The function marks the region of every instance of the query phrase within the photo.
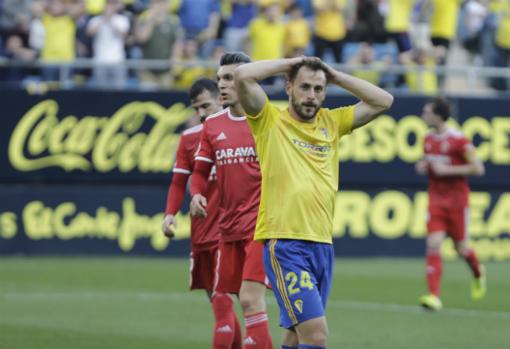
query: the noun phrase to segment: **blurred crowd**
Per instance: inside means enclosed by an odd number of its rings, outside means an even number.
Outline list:
[[[508,67],[510,56],[510,0],[24,0],[0,0],[0,55],[4,62],[42,62],[44,66],[33,68],[5,63],[0,70],[0,79],[5,83],[21,84],[28,79],[44,81],[70,81],[75,85],[109,87],[141,86],[186,89],[199,76],[214,76],[219,57],[226,51],[245,51],[255,60],[274,59],[306,54],[320,57],[332,63],[349,63],[353,74],[385,87],[404,87],[412,92],[434,94],[442,87],[442,77],[435,74],[435,67],[447,64],[452,44],[460,44],[471,65]],[[128,69],[124,63],[129,59],[163,60],[164,64],[143,69]],[[384,66],[396,64],[423,68],[400,74],[384,75]],[[91,69],[78,68],[68,64],[80,58],[90,59],[94,63]],[[504,91],[508,88],[506,79],[500,78],[489,82],[493,88]]]

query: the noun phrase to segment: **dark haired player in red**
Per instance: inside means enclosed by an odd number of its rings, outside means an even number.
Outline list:
[[[204,192],[207,175],[214,163],[217,169],[217,178],[220,196],[220,210],[219,225],[220,235],[217,279],[214,290],[212,301],[215,312],[222,316],[217,320],[213,341],[213,349],[226,349],[230,348],[237,332],[234,327],[236,320],[233,304],[234,297],[238,294],[244,316],[245,328],[244,345],[246,349],[265,349],[272,348],[265,303],[266,277],[263,262],[263,245],[253,240],[260,199],[260,169],[255,149],[255,144],[234,87],[234,69],[240,65],[251,61],[249,57],[241,53],[228,53],[222,56],[217,74],[221,100],[228,108],[207,118],[201,135],[200,148],[195,159],[195,166],[191,179],[191,192],[193,196],[191,204],[191,213],[207,217],[213,208],[211,202],[204,196]]]
[[[468,206],[469,188],[467,176],[482,176],[485,171],[484,166],[476,155],[474,146],[463,134],[448,127],[446,123],[451,114],[450,104],[446,99],[438,97],[427,102],[423,107],[422,117],[431,130],[426,136],[424,144],[425,158],[416,164],[416,169],[419,174],[428,175],[429,181],[428,189],[429,199],[427,230],[426,266],[429,294],[420,297],[420,304],[424,307],[431,310],[440,310],[443,306],[440,298],[440,283],[442,271],[442,261],[440,253],[441,245],[447,235],[453,239],[455,248],[459,255],[463,257],[472,271],[474,278],[471,291],[472,300],[478,300],[484,297],[486,292],[486,281],[484,268],[479,262],[474,250],[468,246]]]
[[[207,217],[191,217],[191,244],[190,267],[190,289],[204,289],[211,300],[213,291],[217,265],[219,232],[218,226],[219,206],[219,196],[215,170],[214,166],[208,173],[205,187],[204,194],[210,204]],[[175,216],[181,206],[185,194],[187,181],[193,170],[201,133],[204,125],[200,124],[183,131],[178,148],[171,184],[168,192],[163,229],[164,234],[169,238],[173,238],[176,225]],[[209,79],[203,78],[194,82],[190,89],[189,94],[191,105],[203,124],[207,116],[222,110],[222,106],[216,81]],[[240,323],[233,324],[239,329],[239,335],[233,340],[232,349],[242,349],[242,337],[240,333]],[[215,322],[219,317],[214,306]]]

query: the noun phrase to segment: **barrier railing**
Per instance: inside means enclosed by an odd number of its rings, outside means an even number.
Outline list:
[[[44,82],[41,72],[45,69],[53,69],[57,78],[58,88],[66,89],[79,87],[85,85],[92,87],[97,87],[93,79],[78,83],[72,78],[72,72],[79,70],[92,71],[96,68],[113,68],[124,67],[131,71],[130,78],[120,88],[124,89],[135,88],[145,88],[144,83],[138,79],[137,72],[149,70],[165,71],[172,72],[175,67],[184,68],[191,68],[199,66],[212,69],[218,67],[215,62],[203,60],[177,61],[171,60],[156,60],[130,59],[120,64],[101,64],[91,59],[77,59],[71,62],[46,62],[38,61],[30,62],[0,58],[0,70],[17,69],[23,72],[22,76],[19,81],[0,81],[0,85],[13,84],[25,84],[29,82]],[[459,66],[435,66],[403,65],[377,65],[372,66],[345,64],[335,64],[335,68],[348,72],[359,71],[367,71],[379,73],[385,76],[395,76],[413,73],[418,74],[417,83],[419,93],[423,93],[419,85],[424,81],[419,77],[423,72],[436,74],[440,81],[444,81],[439,88],[442,92],[466,95],[493,95],[497,91],[490,88],[490,81],[494,79],[510,79],[510,67],[492,67],[463,65]],[[395,78],[385,79],[386,86],[388,89],[407,94],[414,94],[410,89],[399,87]],[[281,81],[275,80],[267,86],[269,93],[281,88]],[[170,85],[161,89],[171,89]]]

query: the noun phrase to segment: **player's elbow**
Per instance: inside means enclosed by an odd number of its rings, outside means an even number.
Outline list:
[[[389,109],[393,105],[394,99],[393,95],[385,91],[382,92],[384,92],[381,96],[379,103],[378,103],[380,108],[381,108],[380,112],[383,112]]]

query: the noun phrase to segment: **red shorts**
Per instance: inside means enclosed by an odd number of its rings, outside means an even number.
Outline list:
[[[190,254],[190,290],[199,289],[203,289],[212,292],[214,284],[214,277],[216,268],[218,253],[218,246],[215,245],[210,248],[205,250],[204,249],[198,250],[192,250]]]
[[[263,244],[250,240],[242,240],[240,241],[224,242],[220,241],[218,249],[219,253],[216,277],[216,284],[214,290],[221,293],[239,293],[242,281],[247,280],[254,281],[268,285],[268,281],[265,273],[263,261]]]
[[[467,237],[467,231],[469,215],[469,210],[467,206],[459,207],[429,207],[427,225],[428,234],[440,232],[444,232],[455,241],[458,242],[464,241]]]

